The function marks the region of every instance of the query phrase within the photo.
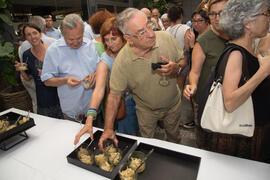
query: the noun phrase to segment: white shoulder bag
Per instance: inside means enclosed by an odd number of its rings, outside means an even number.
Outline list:
[[[251,96],[241,105],[237,109],[230,113],[225,110],[223,99],[222,88],[222,84],[221,84],[225,70],[227,62],[225,62],[224,68],[222,76],[215,80],[214,81],[211,87],[209,96],[208,97],[202,114],[201,121],[201,127],[204,129],[220,133],[229,134],[244,135],[242,136],[252,137],[254,133],[255,124],[254,115],[253,104]],[[243,58],[243,73],[247,72],[247,64]]]

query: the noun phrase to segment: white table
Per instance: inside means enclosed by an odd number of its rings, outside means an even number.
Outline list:
[[[73,140],[76,134],[80,129],[80,124],[71,121],[55,119],[31,113],[30,117],[34,118],[36,126],[26,131],[29,137],[30,138],[7,151],[0,151],[0,180],[62,180],[86,179],[91,180],[107,179],[101,176],[73,165],[67,162],[66,156],[74,150]],[[125,135],[124,136],[138,140],[138,142],[142,142],[188,154],[201,157],[201,162],[197,179],[200,180],[270,180],[270,165],[268,164],[258,162],[234,157],[211,152],[155,139],[142,138]],[[28,113],[27,112],[12,108],[0,113],[0,115],[9,112],[13,112],[25,115]],[[82,142],[90,136],[86,134],[82,137],[80,142]],[[98,128],[94,128],[95,132]]]

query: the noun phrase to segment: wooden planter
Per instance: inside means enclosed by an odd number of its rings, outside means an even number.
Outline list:
[[[0,106],[1,111],[8,109],[13,107],[16,108],[27,111],[32,111],[32,104],[31,99],[28,93],[24,87],[15,88],[15,89],[11,87],[7,87],[7,88],[1,91],[0,92]]]

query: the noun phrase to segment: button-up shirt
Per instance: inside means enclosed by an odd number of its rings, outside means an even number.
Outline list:
[[[70,76],[83,80],[88,74],[95,72],[99,61],[98,55],[94,45],[88,38],[84,38],[81,47],[77,49],[73,49],[68,46],[63,38],[61,38],[50,46],[47,50],[44,61],[41,78],[42,82],[52,78],[60,78]],[[82,83],[75,87],[70,87],[66,84],[57,87],[61,107],[63,112],[70,117],[74,118],[77,113],[82,113],[86,114],[90,101],[93,89],[84,89],[84,83]]]
[[[61,33],[58,29],[52,28],[52,30],[50,30],[46,29],[46,35],[52,38],[56,39],[60,39],[61,37]]]

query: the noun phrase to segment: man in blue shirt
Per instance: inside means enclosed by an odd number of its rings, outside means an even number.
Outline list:
[[[84,26],[81,17],[75,14],[70,14],[65,17],[60,26],[63,37],[54,43],[48,48],[45,56],[41,78],[41,80],[45,82],[45,85],[50,86],[58,87],[58,94],[62,111],[68,119],[75,119],[76,115],[81,114],[86,114],[88,109],[93,89],[90,87],[93,87],[95,83],[95,73],[99,60],[95,46],[89,39],[83,38]],[[84,87],[86,78],[89,82],[90,88],[87,89]]]
[[[61,37],[61,32],[57,29],[53,27],[53,23],[52,16],[50,15],[46,15],[48,16],[44,16],[46,23],[46,35],[52,38],[56,39],[60,39]]]

